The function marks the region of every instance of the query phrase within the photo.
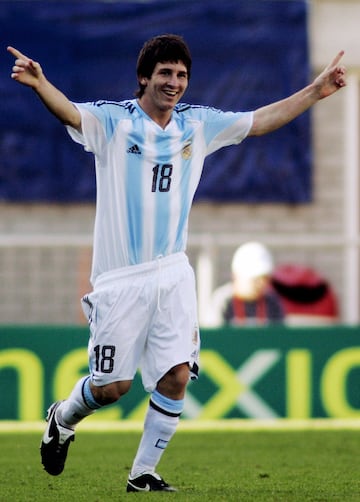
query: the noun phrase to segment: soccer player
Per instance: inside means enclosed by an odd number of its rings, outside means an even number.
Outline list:
[[[239,143],[248,136],[260,136],[283,126],[323,98],[331,95],[346,85],[345,70],[340,61],[343,55],[342,50],[311,84],[287,98],[249,112],[225,112],[206,107],[180,103],[189,83],[191,72],[191,53],[181,36],[166,34],[149,39],[141,49],[137,62],[137,78],[139,87],[136,98],[118,102],[100,101],[89,103],[73,103],[48,81],[39,63],[26,56],[13,47],[7,47],[15,59],[11,76],[14,80],[33,89],[46,106],[66,127],[72,139],[94,154],[96,167],[97,195],[93,258],[91,279],[93,290],[81,300],[90,325],[89,356],[90,375],[81,379],[66,400],[52,404],[48,410],[47,425],[41,444],[42,463],[48,474],[59,475],[63,470],[70,442],[74,440],[75,425],[101,407],[115,402],[130,389],[136,370],[140,367],[144,388],[151,394],[143,434],[127,482],[127,491],[176,491],[155,472],[161,456],[175,432],[183,408],[186,385],[190,377],[197,377],[199,342],[194,275],[186,255],[188,217],[206,156],[225,146]]]

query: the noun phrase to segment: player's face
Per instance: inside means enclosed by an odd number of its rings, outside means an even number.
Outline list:
[[[188,85],[188,75],[186,67],[181,61],[177,62],[157,63],[151,76],[151,78],[144,78],[140,81],[146,86],[143,98],[153,109],[164,112],[167,111],[172,110],[183,95]]]

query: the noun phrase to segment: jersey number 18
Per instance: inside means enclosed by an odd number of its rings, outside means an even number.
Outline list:
[[[171,182],[171,178],[173,167],[171,164],[165,164],[161,165],[157,164],[157,165],[153,167],[152,172],[153,170],[152,187],[152,193],[157,191],[162,192],[167,192],[170,190]]]

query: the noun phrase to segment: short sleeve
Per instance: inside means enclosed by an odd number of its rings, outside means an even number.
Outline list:
[[[247,136],[251,128],[253,121],[253,112],[221,112],[214,109],[209,115],[206,121],[205,128],[205,132],[207,143],[207,156],[223,147],[241,143]]]
[[[82,131],[80,132],[72,127],[70,126],[65,126],[69,134],[74,141],[84,146],[84,150],[91,152],[96,155],[100,155],[107,143],[106,130],[106,123],[107,119],[104,107],[98,107],[94,104],[88,103],[73,103],[78,109],[81,115],[81,125]]]

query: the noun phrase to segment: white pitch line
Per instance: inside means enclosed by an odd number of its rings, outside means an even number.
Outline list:
[[[326,418],[322,419],[297,420],[293,419],[236,419],[200,420],[185,419],[180,421],[178,431],[191,431],[195,432],[208,431],[254,431],[263,430],[276,431],[317,430],[360,430],[360,419],[337,419]],[[138,421],[95,421],[84,422],[79,425],[77,430],[81,431],[98,432],[127,432],[131,431],[138,432],[143,430],[143,423]],[[11,433],[44,432],[45,422],[0,421],[0,433]]]

